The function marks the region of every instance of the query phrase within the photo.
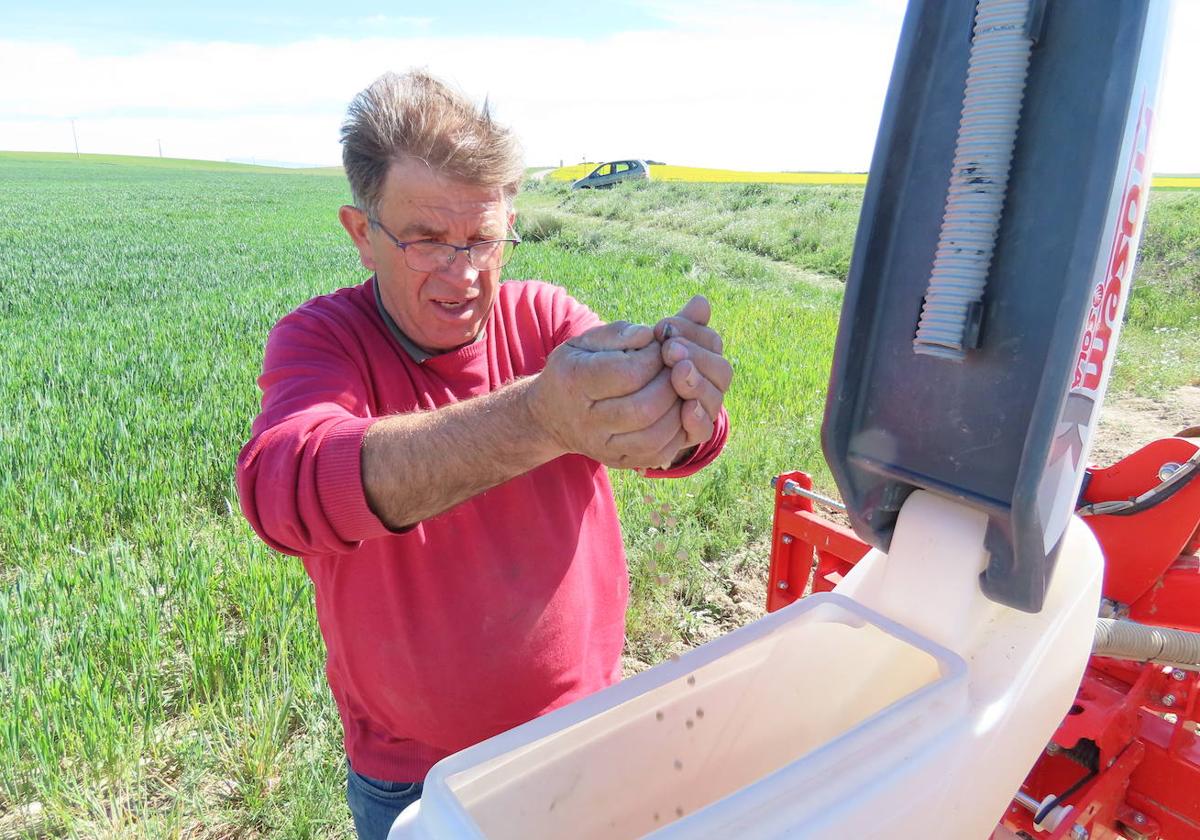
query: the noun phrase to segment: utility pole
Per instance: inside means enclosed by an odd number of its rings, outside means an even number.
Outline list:
[[[71,121],[72,132],[74,141],[75,153],[78,161],[80,155],[79,154],[78,142],[77,137],[75,126],[75,121],[73,118]]]
[[[161,141],[161,139],[160,139],[156,142],[158,142],[158,151],[160,159],[163,157]]]

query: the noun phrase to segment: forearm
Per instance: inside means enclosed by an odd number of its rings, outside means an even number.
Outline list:
[[[565,453],[550,436],[541,432],[530,409],[528,396],[537,377],[526,378],[486,395],[433,411],[396,415],[375,423],[364,437],[362,449],[362,477],[365,496],[372,511],[391,528],[405,527],[436,515],[488,489],[524,473]]]

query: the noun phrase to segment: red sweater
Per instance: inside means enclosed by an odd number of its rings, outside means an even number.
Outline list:
[[[396,534],[373,515],[364,498],[359,455],[365,431],[382,416],[431,409],[483,394],[541,370],[552,348],[601,321],[559,287],[537,282],[508,282],[502,285],[483,340],[418,364],[400,347],[377,311],[373,281],[311,300],[283,318],[269,334],[261,378],[262,408],[238,460],[237,478],[242,510],[258,534],[275,550],[301,556],[315,587],[317,616],[327,649],[327,676],[344,725],[345,749],[358,772],[391,781],[419,781],[442,757],[608,686],[619,678],[629,582],[614,499],[605,467],[581,455],[565,455]],[[691,474],[715,458],[727,438],[728,420],[723,411],[712,438],[683,466],[650,474],[671,478]]]

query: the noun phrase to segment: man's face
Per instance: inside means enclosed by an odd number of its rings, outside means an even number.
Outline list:
[[[431,353],[450,350],[474,341],[488,319],[498,291],[500,270],[479,271],[472,267],[465,251],[457,254],[452,264],[430,272],[417,272],[407,266],[404,254],[381,229],[367,225],[363,213],[343,207],[342,221],[358,246],[364,266],[376,272],[384,306],[403,332],[416,344]],[[377,219],[402,242],[428,239],[460,246],[507,236],[513,220],[500,188],[475,186],[441,176],[421,162],[409,160],[392,164],[386,177]]]

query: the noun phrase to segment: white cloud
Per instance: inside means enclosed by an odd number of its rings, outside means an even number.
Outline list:
[[[601,39],[508,37],[321,39],[276,46],[223,43],[179,43],[128,55],[90,55],[61,44],[0,41],[0,77],[17,82],[0,87],[0,147],[71,151],[70,119],[75,117],[82,151],[155,154],[161,138],[167,155],[214,158],[251,157],[333,164],[339,160],[338,127],[350,97],[382,71],[423,65],[480,98],[488,94],[497,114],[523,136],[531,165],[637,155],[683,164],[765,169],[865,169],[870,159],[904,6],[902,0],[866,0],[851,7],[807,1],[796,3],[757,2],[732,12],[724,2],[655,3],[653,9],[676,28],[625,33]],[[1200,2],[1178,9],[1171,62],[1163,92],[1154,166],[1160,171],[1200,171],[1200,123],[1185,86],[1200,75],[1199,54],[1186,43],[1200,33]]]
[[[837,44],[849,24],[792,19],[767,27],[740,19],[729,25],[693,21],[687,29],[626,33],[595,41],[572,38],[428,38],[306,41],[282,46],[185,42],[127,56],[91,56],[61,44],[0,42],[0,77],[27,81],[0,89],[0,147],[71,150],[69,119],[76,118],[82,151],[146,153],[160,136],[172,155],[285,157],[329,164],[338,161],[337,127],[351,96],[382,71],[423,65],[479,97],[488,94],[499,117],[512,124],[524,139],[531,164],[634,155],[699,165],[775,168],[864,168],[868,161],[896,36],[896,25],[855,32],[863,55],[849,64]],[[830,67],[840,65],[836,86],[830,86]]]
[[[657,17],[678,27],[688,29],[706,29],[722,33],[743,29],[762,35],[765,31],[780,28],[823,28],[829,25],[857,30],[883,25],[893,30],[893,41],[907,5],[907,0],[855,0],[851,2],[823,0],[741,0],[734,10],[726,0],[644,0],[642,7]]]
[[[1168,37],[1165,74],[1160,86],[1159,103],[1159,121],[1153,141],[1154,145],[1152,167],[1158,172],[1200,173],[1200,113],[1195,106],[1195,86],[1200,77],[1200,52],[1194,48],[1200,36],[1200,3],[1195,0],[1174,2],[1170,33]]]
[[[80,152],[158,156],[160,141],[162,154],[167,157],[217,160],[232,159],[300,163],[335,164],[340,162],[336,143],[338,120],[334,116],[281,114],[260,116],[141,118],[103,118],[76,120],[76,130]],[[69,120],[47,121],[0,121],[0,136],[3,147],[13,149],[69,152],[74,150],[72,128]],[[320,157],[322,144],[326,149],[325,157]]]

